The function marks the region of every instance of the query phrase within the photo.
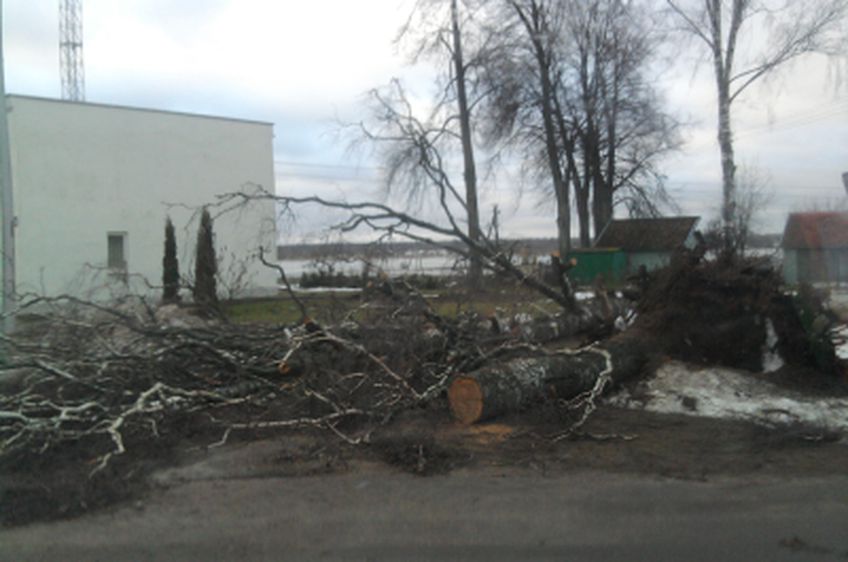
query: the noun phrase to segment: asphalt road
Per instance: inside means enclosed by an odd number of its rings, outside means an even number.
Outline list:
[[[341,475],[283,478],[271,475],[251,476],[249,469],[227,474],[199,469],[167,476],[170,485],[141,502],[73,520],[0,531],[0,560],[123,561],[166,560],[512,560],[791,561],[848,559],[848,477],[782,480],[726,479],[706,483],[590,472],[546,477],[531,471],[463,470],[444,476],[421,478],[368,464]]]

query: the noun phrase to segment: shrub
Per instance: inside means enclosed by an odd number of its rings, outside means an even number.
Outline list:
[[[168,303],[174,303],[179,301],[179,265],[177,255],[177,249],[173,224],[169,216],[166,220],[165,229],[164,254],[163,261],[163,302]]]
[[[218,304],[216,278],[217,268],[217,260],[214,247],[213,226],[208,210],[204,208],[201,217],[197,239],[195,263],[195,277],[193,291],[194,303],[204,308],[218,310]]]

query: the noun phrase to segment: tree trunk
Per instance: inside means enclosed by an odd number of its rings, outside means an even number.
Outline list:
[[[579,235],[580,245],[583,249],[591,247],[592,243],[589,203],[589,193],[580,187],[579,180],[579,176],[574,183],[575,187],[575,194],[577,210],[577,214],[579,225]]]
[[[732,234],[736,216],[736,199],[735,162],[731,123],[731,103],[730,82],[737,35],[746,3],[739,0],[734,0],[732,8],[733,12],[728,33],[726,50],[723,46],[724,37],[722,21],[723,4],[718,0],[710,0],[707,4],[712,41],[711,45],[717,89],[718,107],[718,140],[721,156],[722,178],[722,207],[721,211],[723,231],[723,258],[732,260],[735,254]]]
[[[726,83],[719,83],[718,119],[719,123],[718,139],[721,155],[723,197],[722,204],[722,220],[724,232],[724,250],[727,258],[734,254],[733,232],[736,219],[736,185],[735,174],[736,170],[732,136],[729,91]]]
[[[578,243],[580,248],[588,248],[592,246],[591,229],[591,217],[589,209],[589,191],[581,186],[581,176],[573,157],[573,152],[566,155],[568,159],[566,174],[566,183],[573,188],[575,197],[576,209],[576,213],[578,221]]]
[[[568,183],[563,176],[557,143],[553,115],[552,100],[553,91],[548,71],[548,65],[544,65],[544,74],[542,78],[543,106],[543,117],[545,133],[547,156],[557,200],[557,218],[559,254],[563,260],[571,249],[571,209]],[[539,57],[545,56],[540,52]]]
[[[579,232],[580,247],[587,248],[591,246],[589,202],[589,191],[581,188],[581,177],[575,157],[575,140],[568,127],[558,97],[554,96],[553,103],[554,114],[566,161],[566,170],[565,191],[568,192],[570,184],[573,184],[577,209]]]
[[[618,95],[618,84],[617,77],[613,77],[612,93],[607,92],[605,96],[605,116],[607,128],[607,139],[606,166],[605,173],[601,173],[600,165],[598,171],[599,180],[604,183],[603,196],[604,216],[606,220],[605,225],[614,218],[614,192],[616,188],[616,178],[617,154],[616,150],[618,109],[620,102]]]
[[[570,201],[569,193],[567,186],[562,190],[556,190],[557,213],[558,245],[559,254],[564,258],[570,251],[570,236],[571,224]]]
[[[596,128],[592,130],[586,156],[588,163],[587,173],[591,175],[586,179],[591,181],[592,191],[593,220],[595,227],[595,238],[596,240],[612,218],[612,186],[606,182],[603,176],[603,163],[599,147],[599,134]]]
[[[448,390],[449,403],[454,417],[463,424],[470,424],[508,413],[522,410],[533,404],[546,399],[570,399],[593,388],[599,376],[610,366],[612,382],[619,382],[639,374],[646,363],[650,346],[650,340],[631,333],[625,333],[606,342],[597,348],[607,353],[611,362],[608,366],[606,356],[597,350],[585,349],[575,354],[559,354],[542,357],[517,359],[506,363],[493,365],[475,372],[456,377]]]
[[[479,242],[481,238],[477,193],[477,182],[470,121],[470,112],[467,99],[465,71],[459,22],[457,0],[451,0],[451,17],[453,48],[453,60],[456,79],[457,97],[463,154],[464,174],[466,193],[466,203],[468,223],[468,237],[475,242]],[[479,287],[482,279],[482,260],[472,247],[469,274],[469,287],[475,289]]]
[[[622,299],[612,299],[605,302],[601,299],[594,299],[587,301],[581,302],[581,306],[576,310],[557,314],[552,317],[541,317],[525,324],[519,325],[518,329],[525,340],[540,344],[556,341],[581,334],[585,335],[602,333],[606,334],[610,332],[615,318],[626,315],[632,308],[632,304]],[[604,305],[609,304],[609,309]]]

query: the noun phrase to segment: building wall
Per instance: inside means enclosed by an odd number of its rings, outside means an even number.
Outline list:
[[[628,254],[628,268],[631,274],[639,271],[640,266],[644,265],[649,272],[666,266],[670,263],[671,252],[632,252]]]
[[[792,284],[796,284],[799,282],[798,265],[798,250],[790,249],[786,249],[784,253],[782,269],[783,267],[783,276],[786,283]]]
[[[568,273],[570,279],[576,283],[586,285],[592,284],[600,274],[605,283],[617,283],[623,281],[627,264],[627,258],[625,253],[619,249],[597,248],[595,249],[576,249],[568,254],[567,259],[575,259],[577,263]]]
[[[218,194],[236,191],[251,183],[274,188],[271,124],[127,108],[13,96],[7,97],[16,217],[16,253],[18,294],[30,291],[49,294],[67,293],[78,294],[105,283],[119,292],[124,284],[120,276],[106,274],[108,235],[123,235],[129,284],[143,288],[142,276],[155,285],[161,285],[164,224],[167,215],[175,224],[181,275],[192,274],[198,207],[213,202]],[[275,246],[275,212],[273,202],[261,202],[214,219],[216,251],[224,258],[219,267],[225,281],[233,281],[242,261],[247,266],[245,282],[251,293],[274,286],[275,274],[257,262],[255,252],[261,244],[272,253]]]
[[[848,282],[848,249],[802,249],[800,250],[787,250],[784,259],[784,278],[787,283],[809,282],[838,283]]]

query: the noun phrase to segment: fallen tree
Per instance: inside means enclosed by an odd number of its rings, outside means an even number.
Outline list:
[[[448,390],[448,399],[452,413],[458,421],[468,424],[486,420],[506,413],[519,411],[543,400],[557,399],[569,401],[585,393],[599,394],[610,382],[619,382],[638,375],[642,370],[653,347],[652,341],[632,333],[624,333],[601,344],[576,350],[562,350],[539,357],[520,358],[500,364],[491,365],[476,371],[455,377]]]
[[[639,317],[631,329],[602,343],[574,351],[568,350],[491,365],[455,376],[447,393],[453,415],[460,422],[469,424],[525,409],[544,400],[562,400],[591,410],[595,399],[609,386],[637,375],[653,356],[663,355],[697,363],[721,365],[755,371],[763,371],[765,355],[779,354],[782,362],[820,371],[825,365],[824,376],[838,375],[833,347],[824,345],[821,337],[803,328],[804,310],[811,308],[807,302],[802,310],[782,291],[780,276],[763,262],[702,262],[699,257],[682,251],[660,275],[639,303]],[[808,292],[801,291],[806,301],[811,298]]]
[[[661,275],[640,305],[639,317],[629,330],[583,349],[563,350],[539,345],[551,334],[538,327],[555,323],[552,316],[514,325],[499,317],[496,331],[492,317],[467,311],[454,317],[439,315],[422,295],[409,286],[390,281],[363,293],[361,304],[339,321],[329,322],[300,302],[301,322],[295,325],[230,324],[221,318],[200,318],[178,305],[156,308],[137,298],[104,306],[67,297],[26,301],[18,333],[0,337],[0,349],[6,362],[0,363],[0,476],[12,475],[19,482],[0,489],[0,504],[26,497],[28,505],[44,506],[48,515],[78,513],[121,494],[127,479],[142,479],[154,462],[165,462],[177,447],[223,447],[230,439],[255,439],[294,429],[322,430],[348,444],[369,447],[371,436],[407,410],[450,410],[466,424],[551,401],[556,403],[561,438],[574,434],[589,417],[604,389],[641,374],[654,354],[665,354],[691,361],[713,360],[705,352],[711,341],[736,367],[750,363],[767,340],[766,314],[779,314],[775,301],[786,300],[771,274],[754,267],[727,271],[711,264],[686,263]],[[614,305],[581,302],[581,309],[608,323]],[[791,317],[768,316],[780,334],[793,332]],[[22,515],[8,509],[0,515],[0,523],[44,516],[41,512]],[[727,353],[734,341],[747,353]],[[810,315],[812,326],[819,326],[818,313]],[[804,353],[784,358],[802,360]]]
[[[448,184],[437,182],[436,186],[440,197],[440,205],[443,215],[442,222],[427,220],[411,212],[396,209],[388,204],[368,201],[350,202],[324,199],[318,196],[296,197],[279,195],[259,185],[247,185],[240,191],[221,195],[217,204],[221,214],[237,210],[253,201],[273,201],[281,210],[281,215],[296,216],[295,207],[315,206],[332,211],[346,212],[348,217],[330,228],[338,233],[349,233],[363,227],[379,235],[381,241],[397,237],[411,241],[423,243],[454,255],[468,263],[479,260],[484,269],[507,276],[557,303],[566,311],[571,312],[579,309],[565,269],[561,269],[558,281],[559,289],[552,287],[537,277],[527,274],[523,269],[513,262],[511,253],[497,241],[481,235],[478,239],[470,237],[463,229],[446,201],[455,190]]]

